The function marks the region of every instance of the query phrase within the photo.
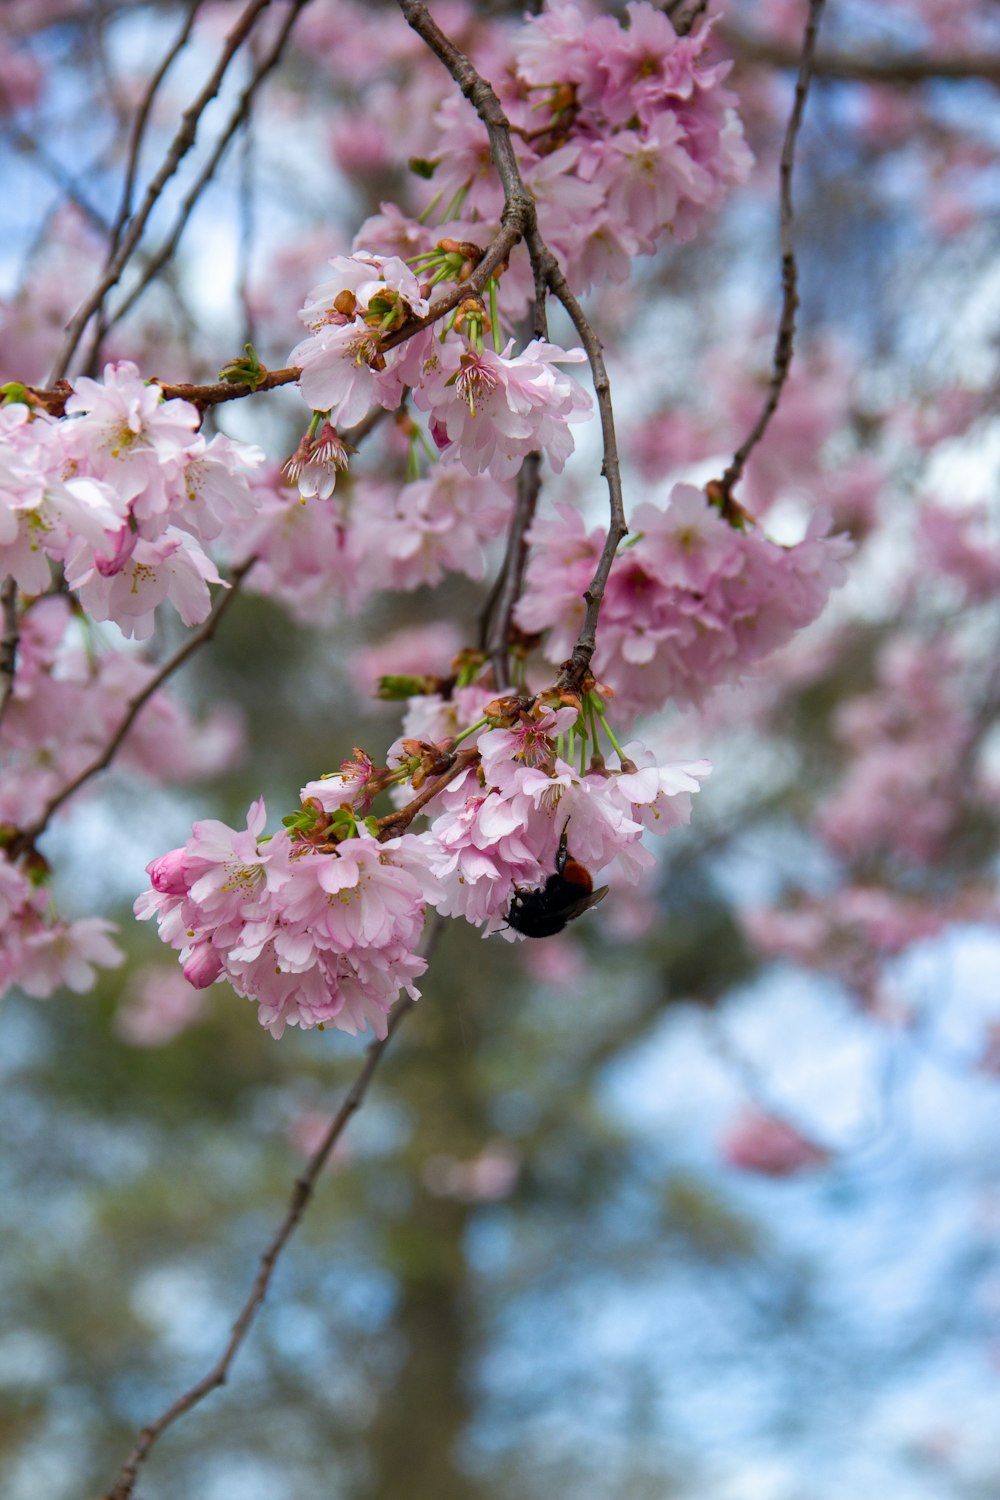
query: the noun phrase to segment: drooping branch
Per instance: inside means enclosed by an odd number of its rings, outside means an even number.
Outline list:
[[[811,70],[815,77],[910,88],[925,82],[976,80],[1000,86],[1000,54],[992,52],[934,55],[918,53],[875,52],[864,54],[828,47],[816,50]],[[716,36],[738,60],[784,70],[795,70],[801,65],[801,51],[779,38],[763,38],[725,21],[717,30]]]
[[[140,241],[151,214],[165,188],[194,144],[199,123],[206,108],[219,91],[233,58],[271,0],[250,0],[227,36],[216,67],[193,102],[183,113],[180,125],[157,172],[149,183],[141,205],[124,232],[98,283],[71,320],[51,378],[52,383],[65,375],[87,326],[109,292],[118,282],[127,264]]]
[[[492,157],[504,190],[503,226],[518,228],[518,237],[526,241],[537,283],[542,280],[565,308],[573,322],[588,357],[600,414],[604,449],[602,471],[608,484],[611,514],[605,544],[595,575],[585,595],[587,606],[583,628],[561,678],[561,685],[575,690],[580,687],[595,649],[596,626],[612,561],[622,538],[627,534],[609,380],[598,337],[568,285],[560,267],[538,231],[534,202],[521,177],[512,140],[511,128],[496,93],[457,46],[441,31],[420,0],[397,0],[408,23],[429,46],[476,109],[488,133]]]
[[[257,560],[253,557],[234,570],[229,588],[222,592],[202,626],[175,651],[129,703],[123,718],[100,755],[50,798],[38,818],[17,833],[8,846],[9,857],[13,859],[30,850],[45,830],[53,815],[85,784],[110,765],[141,711],[156,692],[200,647],[212,639],[222,619],[233,603],[244,579]]]
[[[793,103],[784,134],[779,170],[782,305],[772,362],[772,370],[763,407],[755,423],[720,479],[709,486],[709,495],[720,504],[723,514],[728,514],[732,507],[732,492],[742,475],[750,455],[762,438],[778,406],[793,358],[797,311],[799,304],[797,263],[794,249],[792,181],[797,141],[812,76],[818,30],[825,0],[809,0],[809,11],[802,44]]]
[[[393,1036],[417,1002],[407,996],[397,1002],[389,1018],[386,1037],[370,1042],[362,1065],[320,1143],[309,1159],[305,1169],[294,1183],[287,1210],[261,1257],[253,1284],[233,1324],[225,1349],[210,1370],[142,1430],[121,1468],[116,1482],[104,1500],[130,1500],[139,1471],[156,1442],[176,1421],[226,1382],[231,1368],[266,1297],[280,1255],[302,1219],[314,1195],[318,1179],[352,1116],[362,1105],[372,1079]],[[445,920],[436,916],[426,935],[421,954],[428,959],[436,946]]]
[[[160,248],[152,255],[139,280],[101,325],[95,344],[99,344],[101,336],[119,323],[133,307],[154,280],[173,259],[191,215],[214,175],[233,138],[248,119],[255,97],[267,77],[280,62],[289,38],[299,16],[310,0],[292,0],[282,25],[268,49],[255,63],[250,79],[242,91],[205,164],[182,201],[170,233]]]

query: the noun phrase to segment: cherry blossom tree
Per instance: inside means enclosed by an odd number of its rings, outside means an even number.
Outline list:
[[[235,1037],[258,1024],[299,1061],[329,1044],[313,1032],[366,1033],[339,1105],[303,1113],[292,1136],[308,1162],[245,1253],[260,1257],[213,1356],[140,1412],[121,1458],[100,1455],[109,1500],[128,1500],[159,1440],[229,1379],[291,1240],[403,1020],[435,1013],[464,940],[479,1000],[520,968],[533,992],[613,995],[618,1005],[556,1027],[582,1081],[655,1031],[667,1004],[695,1003],[711,1051],[738,1095],[710,1146],[724,1170],[783,1180],[829,1173],[887,1126],[842,1128],[782,1100],[766,1059],[740,1048],[727,1021],[751,975],[823,976],[880,1060],[949,1050],[908,979],[942,941],[995,931],[997,591],[1000,567],[988,466],[993,447],[990,239],[1000,35],[980,6],[902,0],[879,10],[807,0],[605,5],[554,0],[537,10],[319,0],[81,5],[72,0],[12,0],[0,58],[0,125],[15,186],[0,339],[0,988],[123,1048],[165,1047],[221,1013]],[[428,1198],[469,1206],[515,1195],[528,1153],[483,1120],[468,1156],[438,1150],[419,1167]],[[968,1081],[996,1073],[996,1009],[969,1022],[956,1070]],[[122,913],[102,848],[140,843],[148,882]],[[752,835],[770,850],[763,869],[745,852]]]

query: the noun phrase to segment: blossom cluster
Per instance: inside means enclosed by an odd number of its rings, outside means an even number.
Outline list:
[[[284,829],[265,839],[266,810],[262,799],[251,806],[245,831],[236,831],[213,819],[198,822],[185,846],[157,859],[148,867],[153,888],[135,903],[139,918],[158,917],[161,939],[180,951],[185,977],[198,989],[225,977],[239,994],[257,999],[261,1022],[278,1038],[288,1024],[309,1027],[329,1024],[353,1034],[370,1024],[376,1035],[385,1036],[388,1012],[401,987],[416,998],[415,981],[427,965],[415,952],[424,920],[426,871],[413,835],[380,842],[366,830],[326,851],[295,843]]]
[[[439,339],[431,329],[416,328],[400,345],[383,351],[379,335],[405,330],[408,322],[427,313],[429,305],[412,271],[396,256],[383,257],[364,249],[330,260],[335,276],[311,291],[300,314],[311,333],[292,350],[289,359],[301,367],[299,390],[312,408],[329,416],[325,483],[317,478],[319,442],[309,450],[300,489],[306,497],[321,488],[330,494],[343,457],[334,446],[336,424],[349,426],[362,420],[373,406],[397,409],[407,386],[412,389],[414,404],[427,414],[431,430],[444,459],[455,459],[473,476],[487,472],[499,481],[513,476],[528,453],[543,450],[558,473],[574,447],[569,425],[589,419],[591,398],[556,365],[586,359],[582,350],[565,351],[538,338],[517,355],[510,340],[502,350],[483,347],[482,334],[487,315],[475,300],[463,320],[471,337],[455,328]],[[452,268],[446,248],[439,257],[445,269]]]
[[[509,487],[487,475],[471,476],[459,465],[443,462],[434,464],[426,477],[398,486],[367,477],[342,484],[330,498],[305,497],[277,483],[255,485],[257,516],[240,534],[238,562],[254,554],[259,558],[248,580],[251,588],[277,599],[302,623],[324,623],[345,607],[356,610],[365,599],[382,590],[404,591],[439,583],[446,573],[460,573],[477,580],[485,576],[485,546],[503,531],[513,506]]]
[[[888,856],[901,862],[904,869],[932,867],[941,857],[956,826],[977,801],[998,803],[1000,787],[981,762],[976,740],[981,730],[969,706],[968,670],[954,640],[930,641],[899,635],[882,650],[876,663],[877,681],[873,691],[847,699],[839,706],[834,725],[836,736],[849,755],[847,771],[820,805],[816,828],[831,848],[842,857],[861,862]]]
[[[131,702],[146,689],[155,669],[150,663],[121,652],[95,650],[86,640],[68,599],[63,595],[37,598],[21,617],[17,674],[0,726],[0,748],[5,766],[0,786],[0,823],[24,826],[39,817],[49,800],[100,756],[120,726]],[[116,759],[120,768],[143,776],[181,781],[209,776],[237,762],[242,746],[242,723],[236,708],[221,705],[198,723],[176,698],[163,691],[153,693],[124,739]]]
[[[539,705],[500,716],[504,721],[479,732],[475,750],[457,775],[441,771],[439,792],[426,803],[429,825],[419,833],[392,834],[393,817],[383,829],[364,820],[376,792],[403,778],[415,789],[424,784],[428,766],[454,766],[453,738],[436,745],[406,736],[394,746],[381,773],[361,751],[340,771],[303,787],[301,811],[268,837],[263,800],[253,804],[243,832],[212,820],[196,824],[188,842],[149,864],[151,887],[135,904],[139,918],[157,917],[161,938],[180,952],[185,977],[199,989],[226,978],[238,993],[258,1001],[260,1022],[279,1037],[286,1025],[330,1025],[353,1033],[367,1024],[384,1037],[388,1013],[401,987],[413,997],[426,961],[416,952],[427,906],[514,939],[507,917],[516,891],[544,886],[562,844],[571,839],[574,856],[598,872],[613,862],[633,881],[653,860],[640,843],[645,829],[661,834],[689,820],[691,797],[710,768],[705,762],[658,765],[653,754],[637,744],[610,771],[598,759],[584,772],[575,771],[557,748],[579,723],[578,706],[550,710]]]
[[[194,405],[178,399],[164,400],[159,386],[143,382],[135,365],[125,361],[105,368],[103,382],[80,376],[73,384],[62,421],[17,401],[0,408],[0,574],[12,577],[24,594],[43,594],[51,584],[51,563],[62,564],[68,586],[93,620],[113,620],[127,637],[149,638],[158,606],[169,599],[187,625],[204,620],[210,609],[209,584],[223,582],[203,545],[253,515],[254,503],[247,476],[263,459],[262,451],[219,434],[208,440],[198,431],[200,416]]]
[[[45,998],[64,985],[79,993],[92,987],[95,967],[116,967],[125,957],[110,936],[114,925],[101,917],[67,921],[55,916],[46,888],[21,867],[11,863],[0,850],[0,994],[15,985],[33,997]]]
[[[770,540],[759,527],[730,524],[700,489],[676,484],[666,510],[645,502],[633,514],[635,534],[614,560],[603,605],[594,671],[616,694],[616,706],[624,716],[657,709],[670,699],[698,704],[717,684],[734,682],[819,615],[832,588],[844,582],[851,544],[843,535],[829,536],[829,518],[821,510],[813,514],[802,542],[786,548]],[[588,532],[579,511],[560,505],[557,519],[536,521],[529,534],[533,550],[517,615],[519,626],[532,633],[549,632],[544,651],[556,663],[569,656],[583,620],[583,598],[604,544],[601,529]]]
[[[682,38],[662,11],[643,0],[626,5],[625,17],[592,17],[576,4],[564,0],[527,19],[511,38],[494,30],[486,44],[491,52],[487,67],[511,124],[521,174],[536,203],[541,233],[576,287],[627,279],[634,256],[651,253],[665,234],[688,240],[731,188],[746,177],[751,161],[731,93],[722,86],[729,64],[706,59],[712,22],[701,20]],[[429,246],[425,223],[434,207],[443,209],[438,229],[456,240],[487,240],[498,228],[504,195],[491,163],[487,134],[471,105],[452,92],[441,101],[430,99],[420,76],[403,96],[375,93],[389,125],[380,140],[385,154],[391,154],[390,140],[405,141],[408,160],[418,165],[424,197],[419,221],[390,205],[363,226],[356,242],[385,253],[409,256]],[[526,253],[519,249],[504,280],[502,305],[511,317],[520,316],[531,300],[532,284]],[[337,153],[350,170],[354,153],[342,132]],[[394,133],[391,122],[405,111],[407,127]],[[362,151],[360,164],[370,170],[370,152]],[[414,120],[426,120],[425,132],[414,131]]]

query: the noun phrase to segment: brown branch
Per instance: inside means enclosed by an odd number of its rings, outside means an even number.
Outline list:
[[[8,846],[9,858],[14,859],[31,850],[56,811],[88,781],[109,766],[142,709],[159,688],[204,644],[211,640],[222,619],[236,597],[243,580],[258,559],[252,557],[233,571],[230,587],[221,594],[204,623],[163,665],[129,704],[123,719],[100,755],[52,797],[36,820],[16,834]]]
[[[297,382],[301,373],[300,367],[286,367],[276,371],[267,371],[255,386],[236,382],[219,381],[201,385],[185,383],[164,383],[153,377],[146,383],[159,385],[165,399],[185,399],[201,409]],[[26,387],[31,402],[44,408],[49,414],[57,417],[64,415],[66,402],[71,392],[70,384],[64,381],[54,388]]]
[[[0,724],[12,698],[17,666],[17,652],[20,636],[17,606],[17,586],[14,577],[7,577],[0,588],[0,612],[2,616],[2,633],[0,637]]]
[[[202,0],[190,0],[189,9],[181,29],[175,41],[165,54],[159,66],[150,79],[131,125],[125,171],[119,210],[109,232],[109,261],[119,244],[121,236],[132,210],[132,203],[139,158],[152,105],[166,74],[188,41]]]
[[[550,289],[568,313],[586,351],[592,374],[602,430],[603,452],[602,472],[608,488],[610,511],[609,527],[594,576],[584,595],[586,606],[584,622],[570,658],[560,673],[559,686],[578,691],[589,668],[596,644],[596,628],[607,582],[619,544],[629,532],[625,515],[610,382],[604,361],[601,342],[572,292],[558,263],[534,230],[528,242],[544,269]]]
[[[51,378],[52,383],[65,375],[85,329],[111,288],[115,286],[140,240],[150,216],[164,189],[195,142],[198,125],[203,113],[220,88],[230,62],[271,0],[250,0],[241,16],[227,36],[217,64],[200,93],[182,115],[181,124],[158,171],[148,185],[143,201],[96,286],[69,323],[66,338]]]
[[[596,626],[611,565],[621,539],[627,534],[610,389],[601,343],[568,285],[561,269],[538,231],[534,203],[520,175],[509,124],[493,88],[478,73],[470,61],[438,27],[420,0],[397,0],[405,19],[437,56],[475,108],[488,132],[493,161],[503,186],[505,201],[501,224],[519,229],[518,237],[526,240],[537,282],[543,280],[570,315],[590,362],[601,421],[604,449],[602,470],[608,484],[611,514],[605,545],[594,578],[585,595],[587,606],[583,629],[561,678],[561,685],[578,689],[588,668],[595,648]]]
[[[119,1473],[116,1483],[103,1500],[130,1500],[139,1470],[155,1443],[172,1424],[227,1381],[231,1367],[265,1299],[279,1257],[309,1206],[319,1177],[353,1114],[361,1107],[372,1078],[395,1032],[417,1002],[406,996],[397,1002],[389,1019],[386,1037],[369,1043],[363,1064],[316,1151],[310,1156],[305,1170],[295,1181],[286,1213],[260,1259],[257,1274],[249,1293],[233,1325],[227,1345],[213,1367],[140,1432]],[[423,956],[430,958],[443,928],[444,918],[435,918],[423,946]]]
[[[772,362],[772,370],[763,407],[749,434],[739,448],[719,481],[713,481],[708,488],[709,497],[719,502],[724,516],[732,513],[732,490],[742,476],[748,458],[763,436],[778,405],[792,363],[797,311],[799,306],[797,265],[792,231],[793,219],[792,179],[797,140],[811,81],[817,34],[825,0],[811,0],[803,40],[793,103],[784,134],[779,173],[782,305]]]
[[[504,559],[495,584],[484,606],[481,617],[480,646],[492,660],[496,689],[502,693],[509,684],[509,646],[514,612],[522,591],[529,550],[526,536],[536,513],[541,487],[541,453],[533,452],[526,456],[517,475],[515,505],[508,533]],[[534,283],[532,334],[537,339],[548,339],[548,325],[546,305],[548,292],[545,269],[532,252],[531,261]]]
[[[479,758],[478,748],[471,746],[455,752],[453,762],[444,772],[428,782],[416,797],[399,809],[378,819],[379,837],[394,837],[395,831],[402,832],[424,807],[440,792]]]
[[[278,64],[295,23],[309,0],[293,0],[282,25],[267,53],[257,61],[249,81],[243,90],[207,161],[182,202],[170,234],[160,249],[152,255],[139,280],[113,311],[101,331],[107,332],[124,318],[152,282],[173,258],[193,210],[214,174],[233,137],[249,116],[255,96],[266,77]]]
[[[938,80],[978,80],[1000,86],[1000,53],[934,55],[910,53],[876,53],[865,55],[825,47],[815,53],[812,68],[813,76],[866,83],[905,87]],[[791,70],[800,66],[801,52],[782,40],[760,37],[726,23],[719,26],[715,35],[740,61]]]

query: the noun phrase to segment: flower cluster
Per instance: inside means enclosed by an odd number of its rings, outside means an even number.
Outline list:
[[[499,481],[513,476],[528,452],[544,450],[558,472],[574,447],[569,425],[589,419],[591,398],[555,365],[586,360],[582,350],[565,351],[538,338],[515,356],[511,340],[502,351],[483,347],[482,334],[490,321],[478,300],[472,298],[459,332],[458,322],[439,340],[431,330],[417,331],[399,346],[383,352],[379,335],[400,330],[429,307],[412,272],[397,256],[383,257],[364,249],[329,262],[337,275],[311,292],[300,314],[312,333],[292,350],[290,360],[301,366],[300,391],[313,409],[328,413],[325,460],[318,457],[323,439],[305,440],[292,460],[302,496],[332,493],[338,468],[343,467],[342,450],[335,449],[335,424],[356,424],[376,404],[392,410],[400,405],[405,387],[412,387],[414,404],[428,415],[432,432],[445,459],[454,457],[472,475],[487,473]],[[447,271],[461,272],[462,254],[442,248],[428,256]]]
[[[969,688],[960,653],[951,640],[927,641],[900,635],[879,653],[876,690],[843,701],[836,716],[835,733],[850,756],[846,773],[819,808],[817,823],[821,836],[837,854],[860,862],[889,855],[907,867],[935,865],[964,814],[981,817],[983,800],[996,804],[1000,790],[981,763],[976,744],[979,728],[968,706]]]
[[[504,530],[513,504],[509,488],[487,475],[471,476],[460,464],[435,463],[427,477],[397,486],[366,478],[362,484],[350,481],[329,498],[303,497],[284,486],[260,484],[257,488],[257,519],[242,532],[239,561],[254,553],[259,559],[249,578],[249,587],[279,600],[302,623],[324,623],[345,607],[354,610],[379,590],[408,590],[438,583],[446,573],[460,573],[479,580],[485,569],[484,546]]]
[[[645,0],[627,5],[625,19],[589,16],[579,5],[564,0],[527,19],[510,42],[495,33],[490,69],[513,131],[520,172],[536,203],[540,231],[575,287],[627,279],[634,256],[651,253],[665,234],[688,240],[734,185],[746,178],[751,162],[732,94],[722,86],[729,64],[706,61],[711,22],[699,22],[686,37],[678,36],[666,15]],[[411,256],[427,247],[426,219],[436,205],[445,205],[440,230],[458,241],[488,242],[499,225],[504,195],[491,162],[487,135],[471,104],[451,94],[434,108],[419,77],[406,128],[397,133],[427,183],[419,222],[390,204],[362,227],[356,242],[387,254]],[[521,316],[531,299],[532,281],[526,253],[519,249],[504,280],[502,306],[511,318]],[[413,119],[428,121],[425,137],[414,133]],[[386,98],[387,112],[401,107]]]
[[[159,386],[144,383],[133,363],[106,366],[103,382],[80,377],[66,402],[66,420],[57,421],[18,402],[0,409],[0,574],[12,576],[24,592],[37,595],[49,589],[52,562],[63,564],[67,583],[93,620],[114,620],[125,635],[142,640],[152,635],[155,609],[168,599],[188,626],[205,619],[210,607],[209,583],[222,582],[202,544],[218,537],[225,526],[247,520],[255,509],[247,474],[263,460],[261,451],[218,434],[209,441],[197,431],[200,419],[196,408],[184,400],[163,400]]]
[[[114,925],[98,917],[68,922],[54,915],[48,894],[43,885],[0,853],[0,994],[15,985],[33,997],[45,998],[64,985],[79,993],[92,987],[95,966],[116,967],[125,958],[110,937]]]
[[[39,816],[50,799],[99,756],[118,729],[132,700],[145,688],[156,669],[149,663],[119,652],[97,652],[86,642],[67,598],[61,596],[36,599],[22,617],[17,672],[0,727],[0,748],[5,766],[0,787],[0,821],[23,826]],[[161,691],[152,695],[121,745],[116,761],[120,768],[146,776],[180,781],[209,776],[238,761],[242,743],[241,719],[233,707],[219,707],[198,724],[178,700]]]
[[[479,737],[464,766],[455,760],[453,737],[436,744],[411,738],[398,742],[381,771],[361,750],[339,773],[308,783],[301,791],[302,806],[275,835],[266,838],[264,803],[254,803],[243,832],[212,820],[196,824],[188,843],[149,864],[151,887],[135,904],[139,918],[157,917],[162,940],[180,951],[185,977],[199,988],[223,978],[258,1003],[261,1022],[278,1037],[286,1025],[330,1025],[353,1033],[367,1024],[384,1037],[387,1014],[401,987],[411,995],[426,962],[416,952],[427,906],[514,939],[506,918],[516,891],[543,886],[569,836],[575,857],[598,872],[614,861],[633,881],[653,860],[640,844],[645,828],[661,834],[689,820],[691,794],[710,769],[705,762],[661,766],[642,746],[629,746],[616,769],[607,769],[598,756],[588,771],[578,773],[558,751],[580,733],[580,709],[496,701],[495,728],[472,727]],[[441,790],[426,803],[430,823],[422,832],[391,835],[393,825],[411,820],[405,809],[385,827],[362,821],[378,792],[404,779],[414,792],[438,777]]]
[[[376,1036],[386,1035],[387,1015],[401,988],[416,998],[415,982],[427,964],[415,951],[423,926],[427,880],[424,862],[411,834],[380,842],[366,830],[328,848],[295,841],[285,829],[265,838],[266,810],[262,800],[252,804],[244,831],[236,831],[213,819],[197,823],[184,847],[171,851],[148,866],[153,888],[138,899],[135,913],[142,919],[157,916],[161,939],[180,951],[185,977],[198,989],[226,977],[238,993],[258,1000],[261,1023],[279,1038],[288,1024],[309,1027],[329,1024],[353,1034],[370,1024]]]
[[[701,491],[689,485],[676,485],[665,511],[646,502],[632,515],[636,533],[614,561],[604,600],[594,671],[613,690],[623,715],[655,710],[670,699],[698,703],[718,684],[733,682],[818,616],[832,588],[843,582],[851,543],[843,536],[828,536],[829,519],[821,512],[813,514],[803,541],[790,548],[776,544],[756,527],[745,529],[729,524]],[[599,529],[588,533],[580,513],[561,505],[557,519],[535,522],[530,534],[533,551],[517,616],[520,627],[531,632],[549,632],[545,649],[550,661],[559,662],[570,654],[584,616],[583,598],[604,542]]]

